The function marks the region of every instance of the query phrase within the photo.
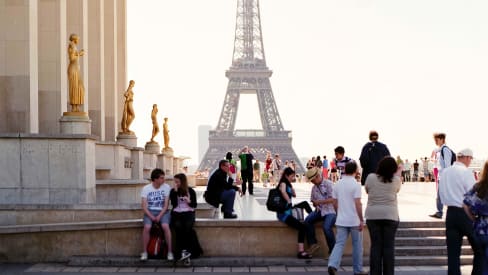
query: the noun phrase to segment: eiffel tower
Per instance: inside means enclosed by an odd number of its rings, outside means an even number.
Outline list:
[[[259,0],[238,0],[236,20],[235,38],[232,65],[226,72],[226,76],[229,80],[222,110],[216,129],[209,131],[209,147],[199,166],[199,170],[207,169],[212,170],[218,166],[218,161],[224,158],[227,152],[232,152],[235,158],[243,147],[247,145],[254,157],[262,162],[266,159],[266,151],[279,155],[284,164],[285,160],[295,160],[297,173],[303,173],[304,169],[292,147],[291,131],[285,131],[274,98],[270,82],[272,72],[266,65],[261,27]],[[236,130],[235,125],[239,103],[240,94],[256,94],[259,107],[260,117],[263,129],[259,130]]]

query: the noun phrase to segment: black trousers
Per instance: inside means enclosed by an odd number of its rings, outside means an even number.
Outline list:
[[[472,248],[474,254],[472,275],[478,274],[481,275],[483,271],[483,262],[484,254],[480,245],[474,236],[472,223],[463,208],[448,206],[446,217],[446,238],[448,257],[448,275],[461,275],[460,266],[460,259],[463,236],[466,236]]]
[[[190,251],[192,238],[191,237],[193,232],[193,227],[195,220],[195,211],[181,212],[174,212],[174,210],[171,214],[171,224],[174,229],[175,235],[176,244],[176,248],[175,252],[180,254],[181,250],[185,250]]]
[[[245,194],[247,189],[247,184],[245,183],[249,183],[249,193],[252,194],[253,194],[253,170],[251,169],[247,169],[245,170],[241,170],[242,184],[242,190],[243,194]]]
[[[399,223],[398,221],[382,219],[383,220],[367,220],[366,222],[370,236],[371,243],[370,252],[370,275],[393,275],[394,273],[395,236]]]
[[[294,218],[294,217],[290,215],[286,218],[285,223],[289,226],[298,230],[298,243],[304,243],[306,235],[307,239],[309,245],[316,244],[317,242],[315,235],[314,227],[310,224],[301,222]]]

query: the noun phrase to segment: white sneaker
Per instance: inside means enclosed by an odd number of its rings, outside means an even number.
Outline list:
[[[187,252],[186,250],[182,250],[180,261],[181,261],[185,260],[191,256],[191,253]]]
[[[167,256],[167,260],[172,261],[174,260],[174,257],[172,252],[168,252]]]
[[[140,261],[141,260],[142,261],[146,261],[148,259],[148,255],[147,252],[145,252],[141,253]]]

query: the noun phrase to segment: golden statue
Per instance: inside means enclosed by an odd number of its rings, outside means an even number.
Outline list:
[[[121,133],[126,134],[135,134],[129,128],[131,124],[135,117],[135,115],[133,107],[133,98],[134,94],[132,89],[136,83],[132,80],[130,80],[129,85],[125,93],[124,92],[125,101],[123,109],[123,112],[121,124]]]
[[[168,119],[166,116],[164,119],[163,128],[164,144],[165,145],[164,148],[170,148],[169,145],[169,137],[168,122],[167,124]]]
[[[79,57],[84,55],[84,50],[77,51],[77,45],[79,41],[79,36],[75,34],[71,34],[69,40],[70,40],[68,48],[69,62],[68,70],[69,90],[69,103],[71,106],[71,112],[80,112],[80,105],[84,104],[84,87],[82,79],[80,73],[80,67],[78,61]]]
[[[150,142],[151,143],[158,143],[154,141],[155,136],[159,133],[159,128],[157,120],[157,115],[158,111],[157,104],[153,104],[153,108],[151,113],[152,125],[153,123],[152,136]]]

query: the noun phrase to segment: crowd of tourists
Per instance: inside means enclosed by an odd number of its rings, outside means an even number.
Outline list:
[[[353,274],[367,274],[363,269],[363,228],[367,227],[371,243],[370,249],[369,274],[394,274],[395,250],[395,236],[399,223],[399,217],[397,195],[404,181],[408,181],[407,168],[408,160],[403,161],[400,157],[392,157],[386,145],[378,141],[378,132],[370,131],[369,140],[363,147],[358,161],[346,156],[344,147],[339,146],[334,149],[335,157],[329,162],[325,156],[312,158],[307,164],[305,179],[313,184],[310,199],[313,209],[307,201],[293,203],[296,194],[293,185],[297,178],[296,168],[291,165],[283,165],[278,154],[267,153],[264,169],[272,175],[271,186],[278,189],[287,206],[276,213],[277,219],[297,231],[297,258],[310,259],[319,248],[315,234],[314,223],[321,222],[329,254],[328,274],[336,274],[340,265],[347,237],[352,237]],[[436,148],[432,155],[433,167],[426,158],[424,177],[428,174],[436,183],[436,212],[430,217],[441,219],[447,206],[445,222],[448,260],[448,274],[460,274],[460,258],[462,239],[466,236],[473,251],[473,274],[488,274],[488,160],[484,165],[478,180],[469,168],[473,157],[472,149],[463,149],[456,153],[446,145],[444,133],[434,133]],[[175,186],[171,189],[164,181],[164,172],[156,168],[151,175],[152,183],[144,187],[141,195],[144,214],[143,246],[146,250],[151,222],[161,222],[167,242],[168,259],[173,260],[170,225],[175,228],[178,251],[182,258],[189,257],[196,247],[200,250],[197,238],[185,238],[192,235],[196,202],[195,192],[189,187],[184,174],[175,175]],[[235,219],[234,203],[236,195],[253,194],[255,177],[252,172],[259,171],[259,164],[246,145],[238,154],[241,164],[241,177],[237,177],[237,166],[231,152],[219,163],[217,169],[210,173],[204,197],[207,203],[221,209],[224,219]],[[362,186],[369,197],[364,213],[361,201]],[[143,250],[141,260],[147,259],[147,251]],[[420,164],[414,166],[414,178],[419,168]],[[302,221],[303,209],[308,214]],[[432,175],[426,170],[432,168]]]

